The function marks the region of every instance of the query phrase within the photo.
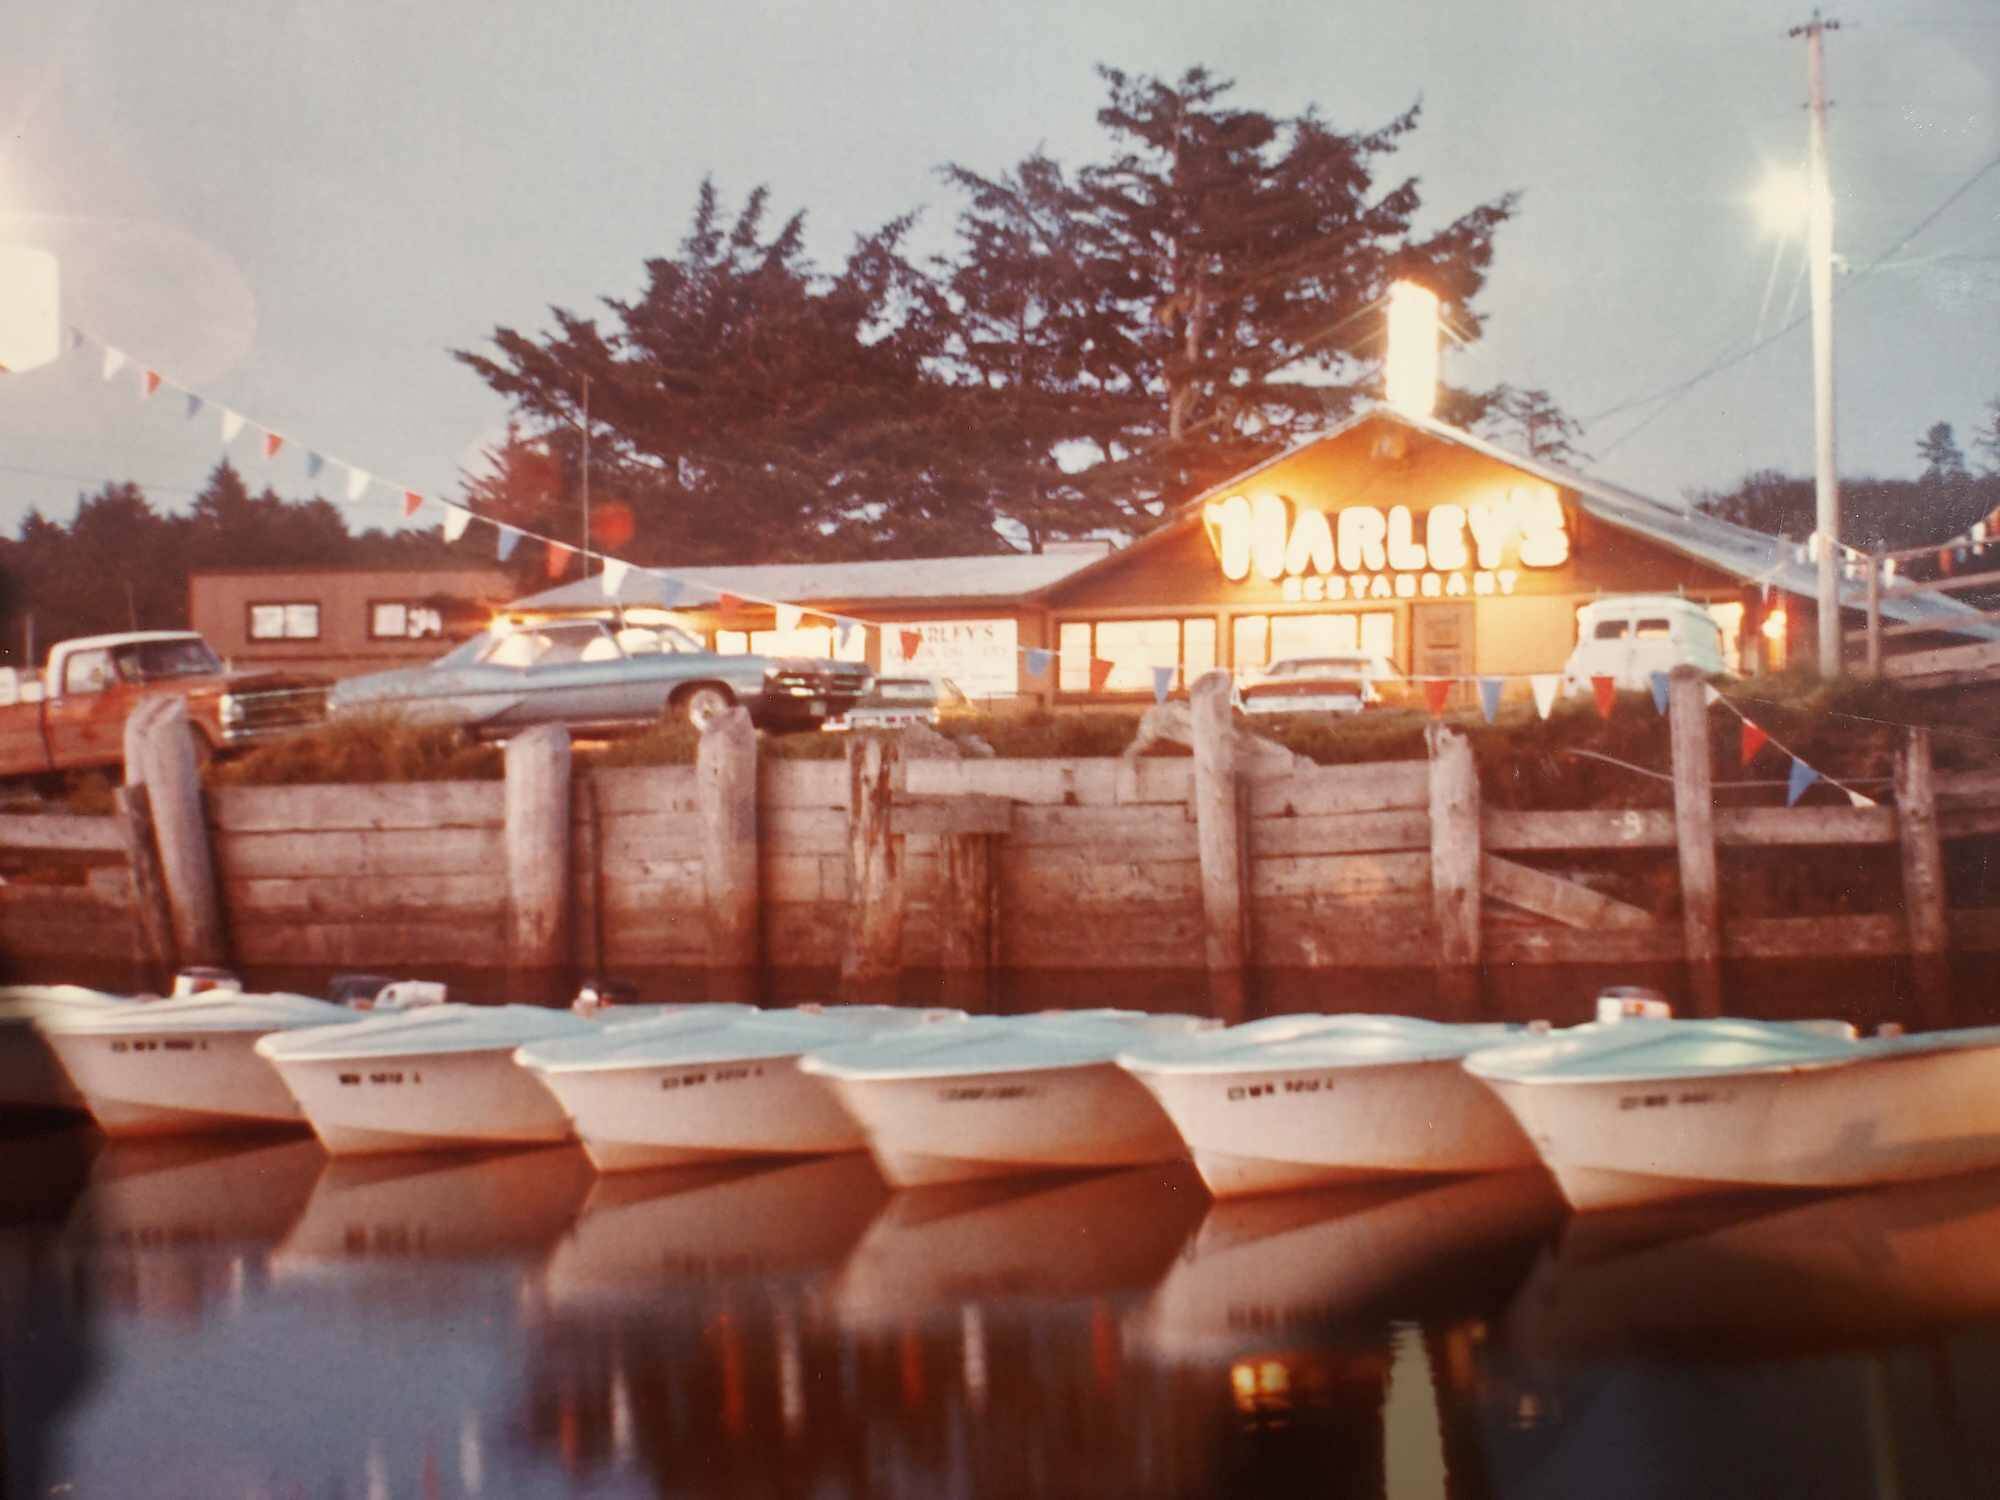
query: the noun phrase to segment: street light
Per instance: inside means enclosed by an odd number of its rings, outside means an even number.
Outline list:
[[[61,352],[58,262],[52,253],[27,247],[0,245],[0,372],[20,373],[54,361]]]

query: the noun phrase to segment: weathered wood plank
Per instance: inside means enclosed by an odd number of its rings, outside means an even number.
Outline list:
[[[413,784],[217,787],[208,793],[210,821],[222,833],[418,830],[466,827],[500,827],[504,812],[504,791],[500,782],[430,782]]]
[[[1428,850],[1430,843],[1430,818],[1424,811],[1394,811],[1251,819],[1250,840],[1253,856],[1261,859],[1284,856]]]
[[[764,803],[759,812],[765,848],[791,855],[820,854],[844,854],[847,846],[847,817],[842,809],[788,806]],[[764,769],[767,775],[776,768],[768,760]]]
[[[646,815],[670,817],[695,817],[700,809],[694,766],[655,766],[639,767],[592,768],[586,775],[596,786],[600,806],[607,818]]]
[[[1482,875],[1480,786],[1468,738],[1435,722],[1425,734],[1429,751],[1430,880],[1438,944],[1436,959],[1440,996],[1454,1004],[1467,1004],[1476,998],[1481,931]]]
[[[381,968],[389,955],[397,966],[446,965],[478,969],[493,968],[496,956],[504,951],[504,921],[497,918],[482,922],[407,919],[401,922],[327,923],[274,923],[246,928],[237,939],[238,960],[246,965],[273,965]]]
[[[1986,837],[2000,833],[2000,805],[1982,808],[1940,812],[1938,820],[1940,838],[1947,840]]]
[[[1641,908],[1615,899],[1577,883],[1489,853],[1481,862],[1481,885],[1486,896],[1509,903],[1569,927],[1599,930],[1649,928],[1658,924],[1653,914]]]
[[[1097,850],[1122,858],[1195,858],[1197,854],[1196,825],[1178,809],[1151,806],[1093,807],[1014,805],[1006,842],[1013,852],[1033,848],[1053,851],[1067,848]]]
[[[2000,952],[2000,908],[1962,908],[1948,912],[1947,919],[1953,949],[1964,952]]]
[[[1724,930],[1724,954],[1733,959],[1824,959],[1896,955],[1904,951],[1906,942],[1902,920],[1894,914],[1844,914],[1839,916],[1747,919],[1729,923]]]
[[[699,820],[693,816],[674,814],[631,814],[601,822],[600,856],[608,867],[634,862],[656,861],[664,857],[698,857],[701,833]]]
[[[770,758],[760,778],[760,797],[763,811],[767,814],[777,808],[834,808],[845,812],[847,805],[846,765],[842,760],[813,761]]]
[[[2000,806],[2000,770],[1934,774],[1934,786],[1940,809],[1984,808]]]
[[[420,912],[426,920],[452,916],[496,917],[506,908],[507,892],[504,878],[498,870],[465,875],[380,877],[376,876],[225,880],[224,892],[234,923],[315,918],[344,922],[399,918]]]
[[[1282,859],[1253,861],[1252,892],[1259,899],[1276,896],[1317,894],[1352,899],[1429,895],[1432,859],[1428,853],[1388,853],[1328,856],[1295,856]]]
[[[1198,900],[1137,910],[1127,906],[1096,908],[1079,905],[1033,913],[1030,920],[1019,919],[1026,914],[1003,911],[999,943],[999,960],[1001,967],[1029,971],[1040,969],[1117,969],[1124,971],[1171,969],[1198,972],[1204,969],[1203,919]]]
[[[1671,848],[1674,844],[1674,815],[1668,810],[1521,811],[1489,808],[1482,815],[1482,835],[1485,848],[1505,853],[1519,852],[1651,848]]]
[[[980,760],[911,762],[910,793],[936,793],[956,789],[1001,797],[1017,803],[1109,806],[1116,803],[1122,761],[1110,758],[1073,758],[1042,760]]]
[[[1199,893],[1199,864],[1193,859],[1166,861],[1109,861],[1097,859],[1023,860],[1003,852],[999,861],[1002,904],[1009,909],[1042,911],[1082,902],[1130,901],[1136,905],[1187,900]]]
[[[1821,808],[1717,808],[1713,823],[1718,844],[1772,847],[1890,844],[1897,840],[1895,812],[1889,807],[1829,807]]]
[[[643,874],[607,883],[604,893],[604,905],[607,921],[629,921],[636,914],[659,908],[665,918],[698,926],[705,886],[699,861],[665,862]]]
[[[902,870],[904,843],[891,832],[891,805],[907,791],[907,767],[897,736],[863,735],[847,746],[849,826],[849,906],[841,972],[841,996],[851,1003],[894,1001],[898,983],[906,891]]]
[[[290,876],[444,874],[503,868],[504,846],[499,828],[455,828],[428,831],[340,832],[316,834],[233,834],[218,841],[218,862],[224,879]]]
[[[1429,773],[1427,760],[1319,767],[1256,783],[1251,798],[1252,817],[1296,816],[1427,808],[1429,803]]]
[[[1694,1014],[1713,1017],[1720,1014],[1719,881],[1706,702],[1707,685],[1691,667],[1678,667],[1670,679],[1670,740],[1673,778],[1675,827],[1682,895],[1683,951],[1688,964]]]
[[[746,710],[738,704],[704,729],[698,748],[696,778],[701,804],[699,848],[702,854],[710,989],[720,1001],[753,1002],[759,998],[760,939],[759,918],[760,896],[758,798],[759,752],[757,735]]]
[[[767,951],[772,957],[773,967],[838,969],[843,953],[847,915],[845,905],[826,902],[778,902],[767,897],[764,916]]]
[[[63,814],[0,815],[0,849],[11,851],[75,853],[123,857],[125,847],[116,817]]]
[[[1659,924],[1649,929],[1609,929],[1589,930],[1552,926],[1524,926],[1490,923],[1482,937],[1486,965],[1627,964],[1681,961],[1684,955],[1684,935],[1674,924]]]
[[[947,796],[923,796],[913,793],[898,800],[891,811],[891,828],[894,833],[904,835],[988,835],[1005,834],[1009,831],[1013,804],[1006,799],[983,794],[959,793]]]
[[[146,961],[127,909],[82,897],[72,889],[62,901],[20,900],[18,886],[0,891],[0,951],[13,958],[73,959],[82,954],[96,960],[115,959]]]
[[[1114,788],[1115,801],[1120,805],[1177,804],[1186,808],[1191,802],[1194,773],[1194,763],[1191,757],[1136,756],[1129,759],[1121,758]]]
[[[1260,967],[1319,969],[1347,968],[1430,967],[1436,952],[1435,919],[1429,901],[1406,898],[1357,906],[1294,898],[1260,901],[1253,917],[1253,952]]]

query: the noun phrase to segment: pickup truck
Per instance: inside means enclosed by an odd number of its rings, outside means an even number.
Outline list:
[[[187,631],[134,631],[73,639],[55,645],[41,674],[0,668],[0,779],[122,765],[124,722],[139,704],[163,693],[182,697],[206,755],[321,722],[325,715],[326,681],[283,672],[231,673],[199,634]]]

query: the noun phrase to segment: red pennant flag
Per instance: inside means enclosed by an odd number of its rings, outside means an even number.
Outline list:
[[[1429,711],[1433,717],[1442,717],[1449,692],[1452,685],[1450,679],[1438,678],[1428,678],[1423,680],[1423,694]]]
[[[743,607],[744,602],[740,597],[726,591],[719,594],[716,607],[720,611],[730,611],[739,609]]]
[[[567,570],[571,559],[575,554],[576,549],[556,541],[549,541],[546,545],[546,573],[548,578],[553,580],[562,576]]]
[[[142,398],[149,398],[157,392],[162,382],[162,378],[158,372],[149,369],[144,372],[142,383]]]
[[[1090,664],[1091,688],[1093,692],[1102,692],[1114,667],[1111,661],[1093,657]]]
[[[424,498],[421,493],[411,490],[406,490],[403,495],[403,512],[406,518],[414,516],[423,504]]]
[[[1942,571],[1948,575],[1954,573],[1954,560],[1952,550],[1948,548],[1941,548],[1938,553],[1938,562]]]
[[[1751,763],[1768,739],[1767,733],[1746,718],[1742,723],[1741,738],[1741,763],[1746,767]]]
[[[903,660],[907,662],[914,662],[922,646],[922,636],[919,630],[906,629],[899,632],[899,637]]]
[[[1610,676],[1598,675],[1591,678],[1592,687],[1596,706],[1601,717],[1608,719],[1611,715],[1615,704],[1616,692],[1615,679]]]
[[[263,440],[263,454],[266,459],[274,458],[283,446],[285,439],[282,435],[266,430]]]

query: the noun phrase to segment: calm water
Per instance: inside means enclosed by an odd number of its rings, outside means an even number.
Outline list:
[[[69,1130],[0,1142],[0,1297],[6,1496],[229,1497],[1057,1495],[1570,1496],[1975,1496],[2000,1488],[2000,1174],[1898,1190],[1569,1224],[1539,1174],[1212,1204],[1180,1169],[889,1194],[860,1157],[757,1170],[699,1170],[598,1179],[575,1150],[331,1163],[304,1137],[118,1146]]]

